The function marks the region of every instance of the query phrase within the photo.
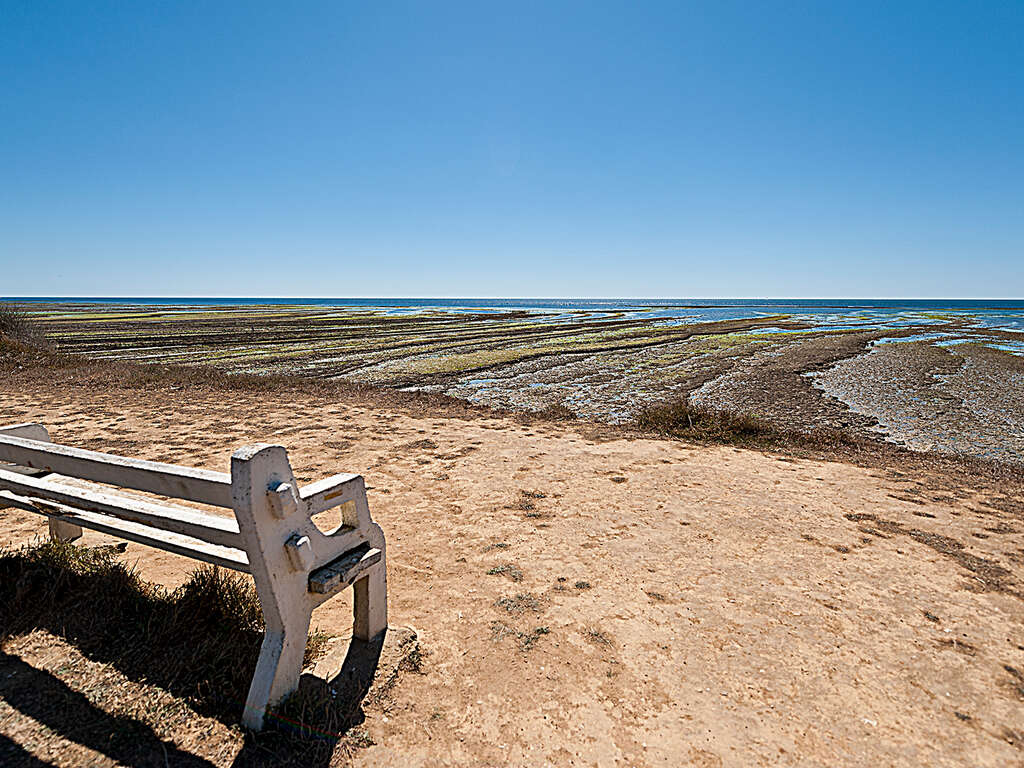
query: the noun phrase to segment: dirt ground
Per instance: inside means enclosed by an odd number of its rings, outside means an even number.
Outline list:
[[[286,399],[242,392],[61,389],[0,383],[0,422],[42,421],[57,442],[226,471],[232,450],[251,441],[284,444],[302,482],[349,470],[365,474],[372,513],[387,534],[390,623],[415,629],[423,656],[421,673],[400,676],[386,702],[366,705],[365,745],[335,760],[362,765],[836,766],[1024,766],[1024,527],[1020,499],[981,483],[949,489],[948,478],[713,446],[592,433],[579,424],[527,424],[505,417],[458,418],[300,395]],[[0,735],[30,765],[117,765],[101,739],[54,728],[15,707],[0,708]],[[207,746],[172,727],[154,736],[155,765],[172,764],[199,743],[205,765],[232,765],[238,741],[221,722],[202,721]],[[37,669],[75,688],[76,649],[37,634],[7,641],[3,655],[20,669]],[[132,543],[125,556],[153,581],[178,585],[194,563]],[[0,545],[25,544],[45,530],[40,517],[4,509]],[[314,616],[314,626],[343,638],[351,627],[348,597],[332,600]],[[83,543],[104,541],[88,532]]]

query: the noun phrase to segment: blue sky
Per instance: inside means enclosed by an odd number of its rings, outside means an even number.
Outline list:
[[[0,0],[0,295],[843,297],[1023,297],[1024,291],[1024,2],[536,2],[70,3]]]

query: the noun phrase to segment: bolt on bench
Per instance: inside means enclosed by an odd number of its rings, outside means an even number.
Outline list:
[[[342,473],[299,489],[283,446],[261,444],[238,449],[232,456],[230,474],[116,456],[51,443],[46,429],[37,423],[0,428],[0,476],[0,508],[15,507],[48,516],[51,537],[68,542],[81,536],[83,527],[253,575],[267,628],[241,722],[249,728],[261,729],[267,707],[276,704],[297,688],[313,609],[350,585],[354,592],[354,638],[369,641],[387,628],[385,541],[381,527],[371,520],[362,476]],[[235,519],[120,492],[111,486],[234,510]],[[340,524],[323,533],[311,517],[341,506]]]

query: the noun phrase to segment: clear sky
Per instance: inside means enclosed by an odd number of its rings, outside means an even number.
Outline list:
[[[0,0],[0,295],[763,297],[1023,297],[1024,293],[1024,2],[921,1],[491,2],[57,2]]]

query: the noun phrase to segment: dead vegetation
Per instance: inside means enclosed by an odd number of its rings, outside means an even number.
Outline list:
[[[540,410],[535,412],[535,415],[544,420],[551,421],[571,421],[577,419],[578,415],[571,409],[563,404],[559,403],[550,405]]]
[[[520,593],[513,596],[505,596],[501,597],[495,602],[495,606],[515,615],[520,615],[529,611],[535,612],[539,612],[541,607],[540,600],[534,595],[530,593]]]
[[[638,412],[630,426],[639,434],[656,436],[700,444],[723,444],[758,450],[776,452],[792,457],[849,463],[860,466],[886,469],[896,478],[906,477],[911,471],[916,476],[928,476],[933,486],[953,491],[967,487],[990,487],[1000,493],[1013,488],[1013,495],[1005,498],[1015,498],[1021,488],[1020,464],[1003,461],[912,450],[877,439],[860,436],[845,430],[820,427],[801,430],[781,428],[750,414],[738,414],[696,406],[684,399],[648,407]]]
[[[41,628],[68,639],[90,657],[109,656],[133,676],[147,675],[203,711],[228,717],[241,714],[228,702],[244,699],[262,640],[263,622],[258,599],[249,581],[216,568],[199,568],[183,586],[171,592],[143,581],[138,574],[116,559],[109,549],[89,549],[50,540],[42,545],[0,555],[0,632],[4,638]]]
[[[42,347],[46,346],[44,338],[36,329],[26,313],[9,304],[0,304],[0,338],[18,344]]]
[[[524,577],[523,571],[517,566],[511,563],[507,563],[491,567],[487,572],[488,575],[505,575],[514,582],[521,582]]]
[[[608,647],[612,647],[613,643],[611,638],[606,632],[595,626],[588,626],[583,629],[583,636],[590,642],[596,645]]]
[[[419,391],[399,391],[346,380],[309,378],[296,375],[231,373],[209,365],[176,365],[97,359],[59,351],[43,344],[35,337],[17,338],[0,332],[0,373],[17,374],[20,386],[63,386],[111,391],[133,390],[207,393],[239,392],[358,401],[370,406],[400,407],[414,413],[434,413],[450,418],[475,418],[498,413],[446,395]]]
[[[751,442],[773,436],[774,430],[753,416],[709,409],[693,405],[685,398],[668,403],[650,406],[639,412],[635,418],[635,425],[638,429],[673,437],[680,437],[703,442]]]
[[[520,630],[501,622],[496,621],[491,624],[492,638],[494,642],[499,643],[509,638],[514,639],[521,651],[526,652],[532,650],[541,637],[550,633],[550,628],[546,626],[538,626],[529,631]]]
[[[691,403],[686,397],[669,402],[650,406],[638,411],[631,426],[643,432],[700,443],[725,444],[745,447],[830,452],[853,449],[868,450],[882,446],[879,442],[858,436],[845,431],[818,427],[801,431],[782,428],[753,414],[737,413],[722,409],[713,409]]]

